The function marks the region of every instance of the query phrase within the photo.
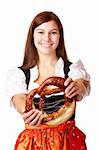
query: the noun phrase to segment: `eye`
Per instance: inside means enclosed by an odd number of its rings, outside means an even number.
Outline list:
[[[45,33],[42,31],[37,32],[40,34],[41,34]]]
[[[58,33],[54,31],[50,33],[54,34],[53,35]]]

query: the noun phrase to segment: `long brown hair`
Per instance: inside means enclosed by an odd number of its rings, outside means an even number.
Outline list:
[[[34,29],[43,23],[46,22],[53,20],[56,22],[59,29],[60,37],[59,44],[56,50],[56,54],[58,58],[61,57],[62,57],[64,61],[68,59],[67,56],[64,42],[64,38],[63,27],[61,23],[59,18],[52,12],[48,11],[44,11],[35,16],[30,25],[27,37],[25,48],[25,52],[22,66],[21,67],[21,68],[26,69],[28,69],[34,67],[36,64],[37,66],[37,63],[39,59],[38,54],[36,48],[34,44],[33,33],[34,33]]]

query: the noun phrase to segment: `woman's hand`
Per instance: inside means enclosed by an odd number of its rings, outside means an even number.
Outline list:
[[[84,80],[82,79],[77,79],[73,81],[70,77],[68,77],[65,82],[64,84],[66,87],[65,91],[66,97],[70,98],[74,98],[72,97],[76,96],[76,100],[79,101],[82,99],[86,92],[86,86],[84,84]]]
[[[37,109],[33,109],[29,111],[30,112],[24,113],[22,114],[24,122],[26,123],[24,124],[34,125],[32,126],[36,125],[37,126],[41,124],[43,118],[42,115],[42,111],[40,111]]]

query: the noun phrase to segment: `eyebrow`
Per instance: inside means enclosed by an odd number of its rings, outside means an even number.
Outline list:
[[[54,29],[49,30],[52,31],[54,30],[57,31],[60,29],[56,28]],[[35,29],[38,30],[46,30],[44,29]]]

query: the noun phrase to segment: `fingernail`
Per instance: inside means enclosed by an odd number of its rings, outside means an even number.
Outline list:
[[[65,87],[66,86],[66,82],[64,82]]]
[[[68,97],[68,94],[66,94],[66,97]]]

